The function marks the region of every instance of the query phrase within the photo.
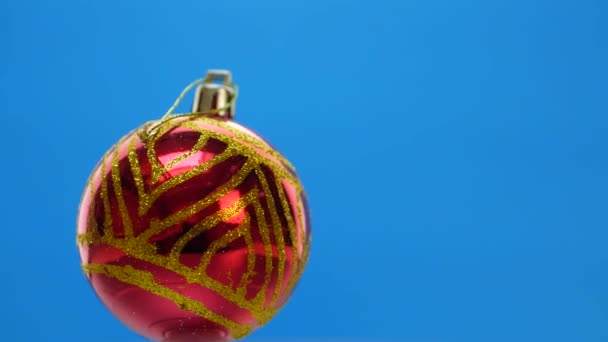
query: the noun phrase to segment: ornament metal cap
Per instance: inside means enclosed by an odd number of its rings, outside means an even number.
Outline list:
[[[230,71],[226,70],[208,70],[203,84],[198,87],[196,93],[193,104],[192,113],[205,113],[214,116],[218,116],[223,118],[230,119],[234,117],[235,109],[235,105],[234,100],[236,95],[236,91]]]

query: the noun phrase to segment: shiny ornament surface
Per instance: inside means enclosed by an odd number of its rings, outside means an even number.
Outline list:
[[[275,149],[254,133],[228,119],[201,115],[187,115],[147,124],[127,135],[106,153],[91,175],[80,205],[78,221],[78,242],[84,271],[98,296],[114,315],[133,330],[155,341],[190,342],[226,341],[243,337],[272,318],[289,298],[306,265],[311,235],[305,195],[293,167]]]

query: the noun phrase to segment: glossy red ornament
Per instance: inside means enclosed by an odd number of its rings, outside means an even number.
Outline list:
[[[243,337],[272,318],[289,298],[306,264],[310,240],[310,230],[305,195],[293,167],[271,146],[251,131],[231,121],[229,116],[201,114],[172,117],[144,125],[121,139],[102,159],[94,170],[82,198],[78,220],[78,241],[84,270],[97,295],[113,314],[131,329],[155,341],[192,342],[226,341]]]

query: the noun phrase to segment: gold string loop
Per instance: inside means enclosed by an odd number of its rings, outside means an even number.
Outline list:
[[[147,142],[150,139],[154,138],[159,128],[167,122],[176,118],[191,116],[208,116],[232,109],[238,96],[238,86],[232,82],[226,86],[233,89],[234,94],[228,103],[223,108],[218,108],[203,112],[174,113],[175,109],[180,105],[186,95],[194,88],[205,83],[209,83],[213,80],[208,77],[205,78],[197,79],[184,88],[172,105],[162,117],[158,120],[149,122],[144,125],[143,129],[138,132],[140,138],[143,142]]]

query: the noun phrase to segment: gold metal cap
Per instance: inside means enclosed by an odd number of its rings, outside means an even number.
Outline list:
[[[207,113],[213,116],[217,116],[229,119],[234,116],[235,108],[234,98],[236,97],[235,88],[230,71],[226,70],[209,70],[205,78],[204,83],[197,88],[192,109],[192,113]]]

